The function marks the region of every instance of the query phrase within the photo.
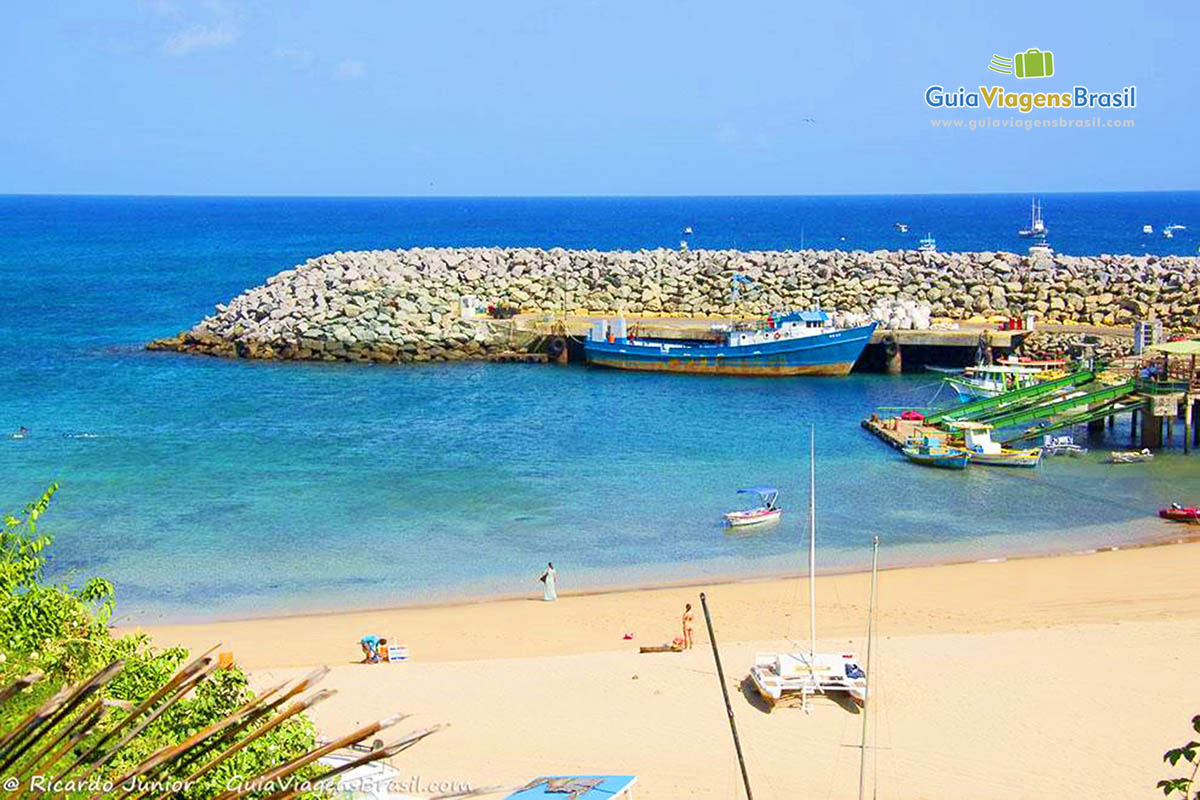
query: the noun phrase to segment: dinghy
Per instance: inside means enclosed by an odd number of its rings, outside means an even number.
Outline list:
[[[1148,449],[1144,449],[1140,451],[1114,451],[1110,453],[1109,462],[1115,464],[1139,463],[1148,461],[1153,459],[1153,453]]]
[[[1170,507],[1161,509],[1158,514],[1161,518],[1173,521],[1184,522],[1200,522],[1200,508],[1192,507],[1184,507],[1177,503],[1173,503]]]
[[[758,525],[777,521],[780,517],[782,511],[777,505],[778,490],[772,487],[761,486],[737,489],[738,494],[754,495],[758,497],[758,504],[753,508],[725,513],[724,518],[729,527],[740,527]]]
[[[928,436],[921,440],[911,442],[902,449],[903,454],[912,462],[925,466],[950,469],[964,469],[972,455],[966,449],[946,446],[941,440],[935,437]]]

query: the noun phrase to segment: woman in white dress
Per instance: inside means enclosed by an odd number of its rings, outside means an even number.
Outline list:
[[[557,599],[556,588],[556,572],[552,563],[548,562],[548,566],[539,579],[543,584],[543,601],[554,601]]]

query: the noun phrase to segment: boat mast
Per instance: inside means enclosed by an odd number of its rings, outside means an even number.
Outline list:
[[[815,425],[810,424],[810,537],[809,560],[810,608],[810,666],[815,653],[815,626],[816,622],[815,607],[815,485]]]
[[[867,636],[866,665],[866,674],[864,680],[862,724],[860,747],[860,766],[858,799],[862,800],[865,786],[865,761],[868,726],[867,716],[869,707],[869,688],[871,673],[871,649],[873,620],[877,588],[877,568],[879,537],[875,535],[873,543],[872,567]]]

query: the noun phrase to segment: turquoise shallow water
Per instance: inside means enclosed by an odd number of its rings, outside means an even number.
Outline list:
[[[187,326],[215,303],[310,254],[342,246],[377,246],[390,236],[381,220],[334,201],[269,201],[95,200],[52,201],[8,199],[0,270],[7,310],[0,320],[0,427],[30,426],[27,440],[0,439],[0,508],[16,508],[55,479],[64,484],[46,524],[57,536],[52,574],[69,579],[101,574],[117,582],[121,619],[155,621],[423,602],[530,591],[546,559],[557,563],[564,589],[800,571],[803,567],[808,424],[817,424],[820,560],[827,569],[865,566],[872,534],[885,538],[884,563],[965,559],[1091,547],[1155,536],[1170,529],[1150,516],[1163,502],[1200,499],[1200,459],[1170,451],[1148,466],[1100,465],[1102,441],[1090,460],[1051,460],[1036,471],[975,469],[953,474],[913,467],[857,427],[877,407],[923,402],[935,391],[930,376],[855,375],[843,380],[769,380],[636,374],[517,365],[461,365],[402,368],[232,362],[140,351],[140,342]],[[718,524],[720,513],[737,505],[737,485],[778,484],[786,516],[778,527],[756,535],[728,536]],[[1118,427],[1110,443],[1124,447],[1129,433]]]

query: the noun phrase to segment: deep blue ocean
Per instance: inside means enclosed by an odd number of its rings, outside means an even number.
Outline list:
[[[1101,465],[1103,440],[1086,460],[1051,460],[1037,470],[942,472],[913,467],[859,429],[858,421],[880,407],[923,404],[938,390],[931,374],[776,380],[654,375],[517,365],[383,366],[257,363],[144,352],[144,341],[184,329],[229,298],[283,269],[327,251],[418,246],[510,245],[607,249],[673,247],[690,225],[692,248],[910,248],[928,231],[944,250],[1024,250],[1015,231],[1028,221],[1029,196],[505,199],[359,199],[0,197],[0,511],[16,510],[55,480],[63,486],[42,528],[56,535],[52,576],[75,582],[97,573],[117,583],[119,619],[145,622],[387,605],[536,591],[541,566],[553,559],[564,589],[802,571],[804,564],[808,425],[817,424],[819,561],[830,570],[864,566],[872,534],[884,537],[883,562],[892,564],[1086,548],[1146,538],[1167,530],[1152,517],[1159,503],[1200,500],[1200,457],[1168,452],[1150,465],[1119,467]],[[1042,199],[1051,242],[1061,253],[1195,253],[1200,241],[1200,193],[1046,195]],[[738,506],[738,485],[777,484],[786,515],[778,528],[734,537],[718,526],[720,513]],[[1171,240],[1141,232],[1145,223],[1187,225]],[[1125,446],[1129,432],[1118,427],[1107,444]],[[26,440],[7,438],[20,424],[34,431]],[[893,231],[894,220],[911,224],[907,237]]]

